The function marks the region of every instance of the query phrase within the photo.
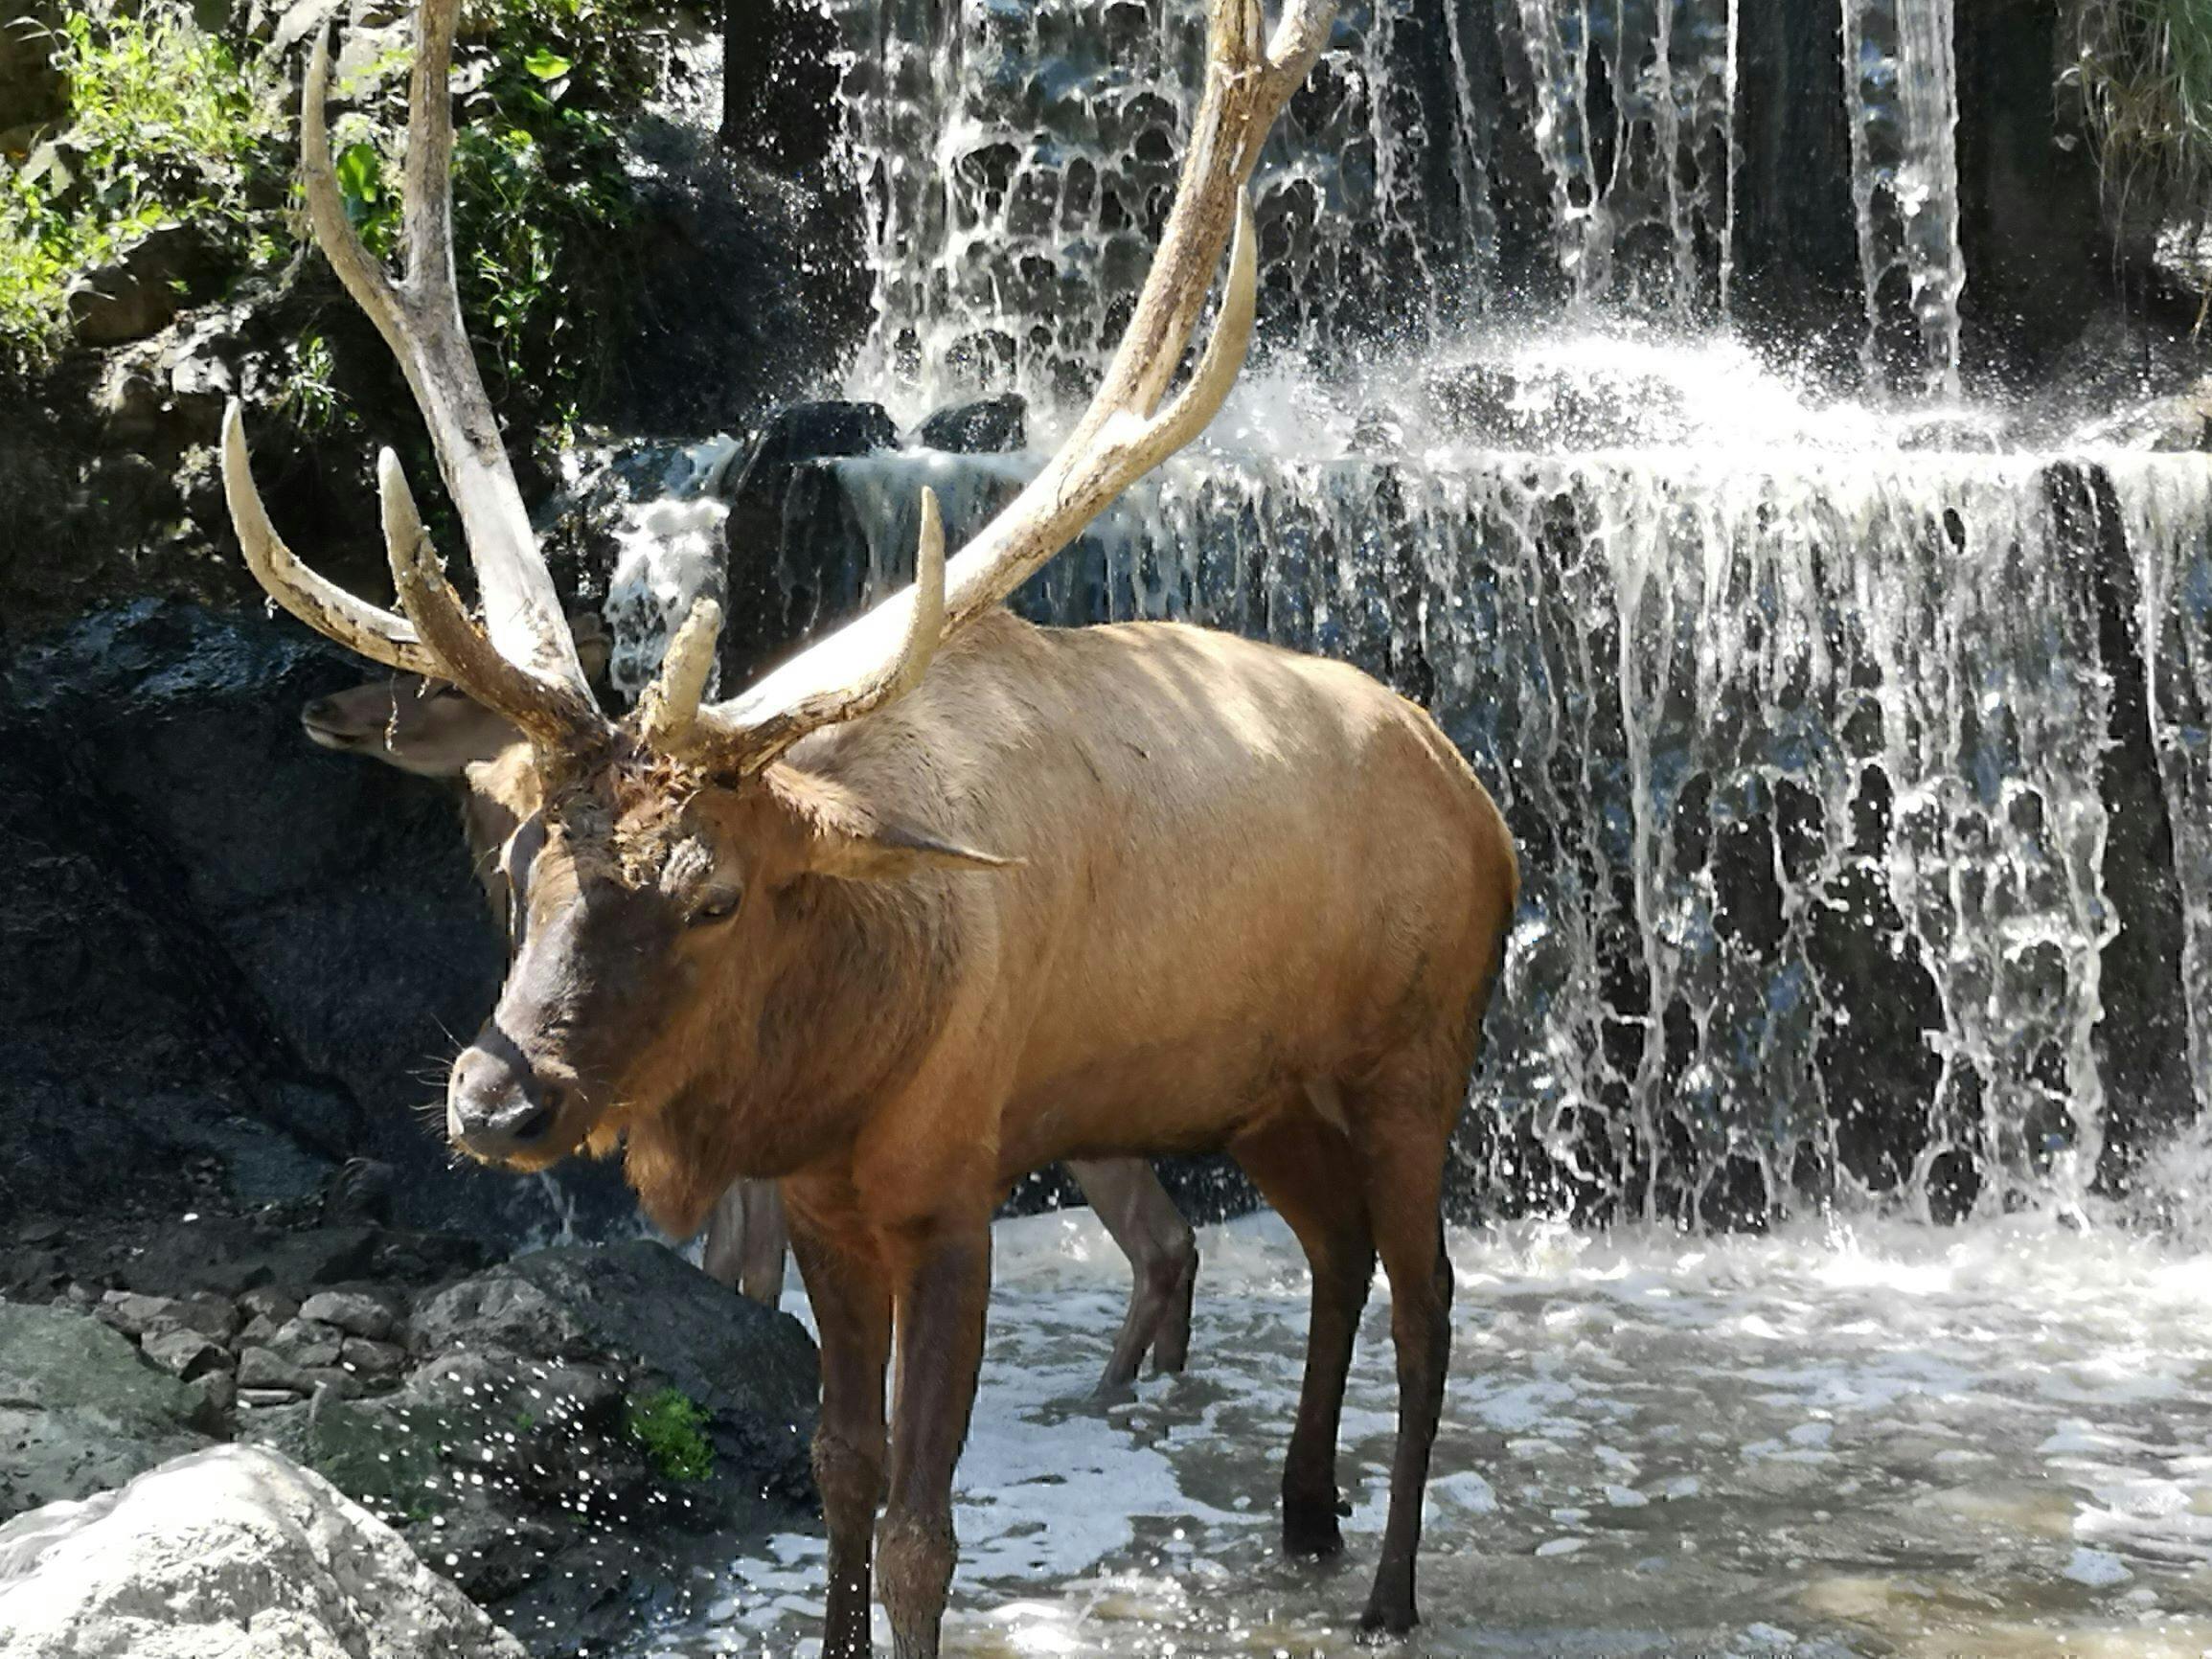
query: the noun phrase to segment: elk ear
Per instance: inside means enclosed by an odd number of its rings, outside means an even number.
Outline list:
[[[883,811],[837,783],[777,762],[762,775],[771,797],[794,818],[804,839],[803,865],[809,872],[843,879],[892,880],[928,868],[1000,869],[1020,862],[966,846]]]

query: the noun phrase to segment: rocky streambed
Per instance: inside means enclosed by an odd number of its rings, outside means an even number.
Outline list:
[[[397,1227],[349,1211],[348,1188],[376,1185],[356,1165],[331,1183],[317,1208],[192,1215],[148,1228],[32,1220],[0,1239],[0,1654],[324,1651],[298,1632],[312,1625],[340,1652],[507,1652],[451,1609],[475,1604],[539,1655],[591,1651],[653,1610],[703,1545],[808,1529],[814,1510],[808,1458],[817,1390],[814,1346],[796,1319],[739,1298],[663,1245],[647,1239],[543,1248],[494,1261],[477,1240]],[[359,1648],[303,1585],[321,1574],[349,1578],[340,1558],[384,1563],[352,1597],[383,1595],[453,1631],[445,1647]],[[262,1572],[212,1576],[196,1614],[155,1639],[116,1610],[132,1600],[98,1562],[122,1551],[144,1557],[138,1604],[194,1554],[231,1562],[261,1549]],[[456,1603],[390,1567],[410,1555],[466,1599]],[[205,1622],[232,1630],[239,1646],[217,1643]],[[315,1516],[289,1532],[267,1515]]]

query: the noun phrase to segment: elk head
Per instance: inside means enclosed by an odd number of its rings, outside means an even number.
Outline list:
[[[913,690],[944,638],[996,606],[1141,475],[1197,436],[1221,404],[1248,349],[1256,293],[1256,242],[1245,186],[1273,120],[1321,51],[1334,9],[1329,0],[1288,0],[1269,40],[1259,0],[1210,0],[1208,69],[1174,206],[1129,326],[1093,401],[1062,447],[1007,509],[948,562],[935,500],[924,490],[916,582],[792,659],[739,698],[702,705],[720,611],[702,600],[673,641],[656,683],[620,724],[599,712],[533,536],[464,332],[452,274],[448,71],[457,0],[421,0],[404,188],[405,277],[392,278],[348,224],[325,132],[329,39],[318,41],[305,86],[302,150],[310,216],[326,256],[399,357],[426,420],[475,565],[484,608],[481,626],[447,583],[393,455],[379,459],[385,538],[403,616],[364,603],[299,565],[275,533],[252,485],[237,406],[223,435],[226,493],[247,559],[275,599],[304,621],[384,665],[452,684],[517,728],[534,747],[542,804],[507,859],[522,901],[516,951],[495,1013],[451,1072],[447,1127],[459,1148],[483,1159],[540,1169],[585,1143],[607,1149],[638,1127],[698,1098],[734,1099],[764,1044],[805,1042],[804,1000],[825,972],[881,982],[889,1042],[928,986],[862,951],[842,958],[796,922],[821,907],[825,888],[944,882],[944,870],[992,870],[1006,860],[952,841],[786,756],[809,735],[849,726]],[[673,1182],[637,1182],[658,1220],[685,1232],[736,1170],[701,1170]],[[1225,248],[1231,270],[1210,338],[1181,391],[1167,395],[1197,327]]]
[[[419,776],[439,779],[462,778],[470,767],[490,761],[523,739],[513,724],[448,681],[397,670],[384,675],[307,702],[301,710],[301,723],[308,739],[323,748],[364,756]],[[610,646],[596,617],[583,611],[568,618],[586,676],[596,682],[604,672]]]

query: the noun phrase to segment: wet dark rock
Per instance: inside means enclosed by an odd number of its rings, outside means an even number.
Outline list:
[[[356,1337],[347,1337],[341,1345],[340,1367],[366,1379],[376,1380],[395,1376],[404,1370],[408,1359],[407,1351],[397,1344]]]
[[[331,1176],[322,1194],[320,1218],[324,1225],[388,1224],[393,1220],[398,1172],[392,1165],[379,1160],[358,1157],[350,1159]]]
[[[1027,444],[1027,403],[1019,393],[1010,392],[932,412],[917,428],[914,440],[922,446],[946,452],[978,454],[1019,451]]]
[[[88,1497],[171,1457],[205,1443],[207,1399],[176,1378],[144,1363],[128,1340],[84,1312],[0,1303],[0,1520],[57,1500]]]
[[[500,956],[446,792],[422,781],[312,748],[299,733],[298,710],[308,697],[359,680],[360,665],[315,644],[290,620],[145,603],[87,616],[60,632],[0,653],[0,946],[40,969],[15,983],[0,1062],[0,1089],[10,1101],[12,1156],[0,1163],[0,1213],[115,1216],[206,1209],[190,1177],[195,1159],[216,1159],[219,1181],[240,1204],[311,1195],[351,1157],[390,1165],[392,1212],[413,1227],[461,1222],[480,1238],[513,1239],[559,1216],[544,1187],[490,1170],[450,1169],[443,1145],[405,1109],[423,1096],[422,1066],[483,1015],[496,988]],[[369,1260],[301,1285],[358,1278],[423,1278],[465,1268],[441,1243],[382,1238]],[[202,1255],[180,1235],[179,1273],[162,1274],[163,1252],[149,1251],[125,1282],[163,1295],[205,1286],[232,1293],[286,1276],[199,1275]],[[586,1227],[635,1214],[617,1173],[582,1165],[554,1177]],[[343,1178],[332,1218],[369,1225],[382,1181],[363,1169],[362,1209],[347,1210]]]
[[[717,1447],[766,1484],[796,1494],[810,1490],[809,1445],[819,1383],[813,1343],[790,1317],[735,1295],[659,1244],[639,1240],[601,1247],[569,1247],[530,1253],[452,1286],[417,1310],[411,1331],[418,1352],[497,1351],[538,1362],[618,1357],[635,1377],[675,1388],[711,1414]]]
[[[345,1337],[337,1328],[300,1316],[286,1323],[271,1336],[266,1346],[269,1351],[300,1367],[331,1367],[338,1363]]]

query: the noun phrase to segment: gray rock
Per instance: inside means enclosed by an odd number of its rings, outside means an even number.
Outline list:
[[[331,1363],[302,1364],[285,1355],[266,1348],[251,1347],[242,1350],[239,1357],[238,1383],[242,1391],[282,1391],[297,1397],[312,1393],[319,1383],[330,1383],[341,1396],[352,1391],[353,1377],[337,1364],[334,1352]]]
[[[68,309],[77,337],[87,345],[112,345],[145,338],[169,324],[191,295],[204,290],[217,262],[205,233],[194,225],[158,227],[109,263],[89,271],[71,287]]]
[[[350,1336],[343,1343],[340,1355],[340,1366],[367,1378],[379,1379],[396,1375],[405,1369],[408,1356],[406,1350],[396,1344]]]
[[[228,1352],[217,1343],[199,1331],[180,1328],[148,1337],[141,1347],[143,1356],[161,1370],[183,1380],[192,1381],[212,1373],[229,1369],[231,1361]]]
[[[238,1332],[238,1342],[242,1346],[268,1347],[285,1322],[264,1315],[257,1314]]]
[[[177,1299],[116,1290],[105,1293],[101,1302],[99,1312],[103,1322],[128,1337],[141,1338],[157,1329],[176,1327],[182,1305]]]
[[[0,1517],[63,1499],[78,1499],[120,1483],[164,1460],[207,1443],[194,1425],[206,1401],[177,1379],[146,1366],[126,1339],[86,1313],[0,1303]]]
[[[399,1321],[393,1308],[379,1297],[357,1290],[329,1290],[310,1296],[298,1309],[298,1318],[332,1327],[344,1334],[376,1342],[389,1341]]]
[[[304,1367],[331,1366],[339,1363],[345,1333],[337,1328],[308,1317],[304,1312],[277,1329],[266,1345],[269,1350],[294,1364]]]
[[[264,1448],[218,1447],[178,1459],[86,1504],[55,1505],[0,1528],[0,1659],[285,1659],[345,1654],[353,1659],[522,1659],[522,1647],[412,1555],[399,1537],[320,1478]]]
[[[250,1320],[266,1320],[271,1332],[300,1312],[301,1305],[296,1299],[278,1289],[268,1286],[259,1286],[245,1291],[238,1300],[238,1305]]]

